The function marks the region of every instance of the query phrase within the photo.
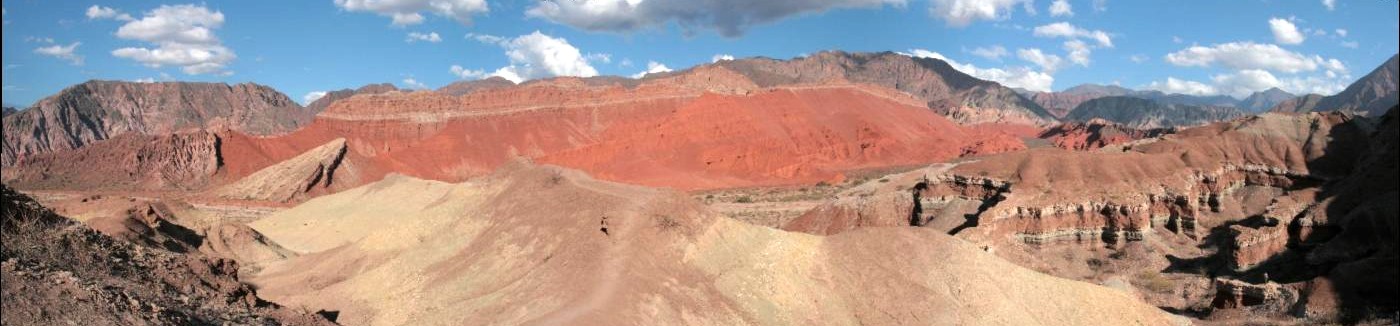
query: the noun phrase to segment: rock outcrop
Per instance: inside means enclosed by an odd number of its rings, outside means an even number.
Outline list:
[[[214,183],[214,177],[222,165],[224,158],[221,154],[222,139],[212,132],[198,131],[156,136],[133,133],[120,135],[97,144],[67,151],[38,154],[28,157],[24,166],[4,168],[4,181],[30,189],[64,189],[191,190],[202,189]]]
[[[265,168],[214,191],[217,196],[230,199],[265,201],[285,203],[302,200],[331,192],[333,186],[338,186],[342,183],[356,184],[354,168],[343,160],[347,149],[345,139],[339,138],[294,157]]]
[[[1,289],[5,298],[0,311],[6,324],[44,325],[49,324],[107,325],[126,324],[157,325],[236,324],[334,325],[321,316],[289,309],[261,300],[252,286],[242,283],[234,261],[174,251],[161,246],[149,246],[117,240],[53,213],[26,196],[13,191],[7,185],[3,190],[3,219],[0,224],[0,262]],[[163,236],[154,231],[143,236]],[[144,228],[150,225],[143,222],[136,222]]]
[[[1130,128],[1141,129],[1182,127],[1195,126],[1237,118],[1246,115],[1235,107],[1207,106],[1197,106],[1178,104],[1166,104],[1158,101],[1133,97],[1114,96],[1085,101],[1063,118],[1069,121],[1087,121],[1095,119],[1101,119],[1121,124]]]
[[[1150,129],[1144,130],[1129,128],[1119,124],[1100,119],[1093,119],[1086,122],[1071,122],[1061,124],[1046,130],[1037,136],[1039,138],[1048,140],[1056,147],[1075,150],[1092,150],[1160,136],[1172,133],[1174,129]]]
[[[143,135],[163,135],[178,132],[231,129],[253,134],[277,134],[297,129],[310,121],[314,113],[305,110],[283,94],[263,85],[176,82],[160,83],[146,83],[103,81],[90,81],[64,89],[57,94],[41,100],[30,108],[4,118],[2,166],[8,167],[39,154],[74,149],[129,133]]]

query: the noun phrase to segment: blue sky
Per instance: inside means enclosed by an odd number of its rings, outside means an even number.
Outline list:
[[[1247,0],[1233,1],[1020,0],[587,0],[344,0],[134,1],[4,0],[3,43],[3,102],[24,106],[73,84],[94,78],[111,80],[253,82],[269,85],[300,101],[317,92],[387,82],[406,88],[442,86],[457,80],[502,74],[519,80],[560,75],[633,75],[648,70],[649,61],[675,70],[710,62],[718,55],[788,58],[824,50],[891,51],[950,59],[959,69],[979,77],[1034,90],[1060,90],[1087,82],[1201,95],[1221,94],[1238,96],[1275,86],[1294,92],[1334,92],[1362,76],[1398,51],[1400,8],[1396,1]]]

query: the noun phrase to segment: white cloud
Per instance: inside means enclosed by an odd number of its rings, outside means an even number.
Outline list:
[[[335,0],[335,5],[345,10],[353,12],[369,12],[384,16],[391,17],[393,26],[405,26],[419,24],[425,20],[423,13],[431,14],[452,19],[462,24],[470,24],[473,16],[486,13],[490,11],[485,0]]]
[[[1226,95],[1238,98],[1243,98],[1253,93],[1276,87],[1295,94],[1314,93],[1328,95],[1337,93],[1345,88],[1351,77],[1345,74],[1337,74],[1329,72],[1320,76],[1298,76],[1278,77],[1268,71],[1260,69],[1245,69],[1230,73],[1218,74],[1211,77],[1210,84],[1193,81],[1176,79],[1169,77],[1165,82],[1153,82],[1143,88],[1170,93],[1175,93],[1193,95]]]
[[[155,79],[150,77],[145,77],[147,78],[140,78],[133,80],[132,81],[132,82],[141,83],[155,83],[156,81]]]
[[[85,14],[88,19],[113,19],[121,21],[131,21],[135,19],[128,14],[122,12],[113,8],[96,5],[93,5],[86,10]]]
[[[1021,4],[1028,8],[1031,0],[934,0],[930,9],[930,14],[943,20],[948,26],[959,27],[964,27],[978,20],[1003,20],[1009,17],[1015,9],[1016,5]]]
[[[734,0],[567,0],[563,1],[540,1],[526,10],[526,15],[590,31],[630,32],[652,27],[663,27],[669,22],[674,22],[689,32],[699,29],[715,29],[721,36],[736,37],[753,25],[768,23],[799,14],[819,12],[839,8],[874,8],[886,5],[904,6],[907,0],[770,0],[766,1]]]
[[[1072,7],[1067,0],[1053,0],[1049,8],[1050,15],[1053,17],[1068,16],[1073,16],[1074,12],[1072,11]]]
[[[73,65],[83,65],[84,61],[84,57],[75,53],[76,48],[80,46],[82,42],[74,42],[68,45],[59,45],[57,44],[34,49],[34,53],[53,57],[69,61]]]
[[[1359,43],[1355,41],[1344,41],[1339,44],[1343,47],[1353,49],[1358,49],[1359,47]]]
[[[929,58],[935,58],[946,62],[955,69],[972,76],[981,79],[994,81],[1006,86],[1041,92],[1050,92],[1054,77],[1047,73],[1035,71],[1026,67],[1014,67],[1005,69],[995,68],[983,69],[970,64],[963,64],[947,58],[939,53],[921,49],[915,49],[903,54],[914,57]]]
[[[721,61],[730,61],[735,60],[735,57],[731,55],[727,54],[717,54],[713,56],[712,55],[711,62],[713,63]]]
[[[489,75],[483,70],[477,70],[467,69],[459,65],[453,65],[449,68],[449,72],[460,79],[480,79]]]
[[[991,60],[1001,60],[1002,57],[1009,55],[1008,49],[1000,45],[995,45],[990,47],[979,47],[972,50],[971,54]]]
[[[442,41],[440,35],[435,32],[426,33],[411,32],[407,34],[406,42],[412,43],[417,41],[421,41],[433,43],[437,43]]]
[[[1322,4],[1330,11],[1335,10],[1336,0],[1322,0]]]
[[[501,44],[507,40],[506,38],[494,35],[469,33],[465,37],[471,39],[484,43],[493,44]]]
[[[1279,86],[1280,82],[1276,77],[1267,71],[1255,69],[1248,69],[1229,74],[1224,74],[1213,76],[1212,80],[1216,86],[1220,93],[1233,96],[1240,98],[1247,96],[1253,92]]]
[[[1241,70],[1246,69],[1262,69],[1278,72],[1295,73],[1305,71],[1313,71],[1321,67],[1330,71],[1345,72],[1346,68],[1341,62],[1334,59],[1324,59],[1319,56],[1310,57],[1294,52],[1283,49],[1277,45],[1269,44],[1260,44],[1249,42],[1232,42],[1210,46],[1193,46],[1166,55],[1166,61],[1179,66],[1191,66],[1208,67],[1218,64],[1222,66]]]
[[[1349,33],[1350,32],[1346,29],[1336,29],[1334,33],[1341,37],[1347,37]]]
[[[1019,58],[1026,61],[1040,66],[1043,71],[1049,74],[1053,74],[1058,69],[1059,69],[1062,62],[1061,58],[1055,55],[1043,53],[1040,49],[1034,48],[1024,49],[1024,48],[1017,51]]]
[[[1142,63],[1147,61],[1150,59],[1145,55],[1139,54],[1135,54],[1127,58],[1131,61],[1135,63]]]
[[[1275,17],[1269,20],[1269,24],[1275,40],[1278,44],[1295,45],[1304,43],[1305,37],[1290,20]]]
[[[1173,77],[1169,77],[1163,82],[1155,81],[1143,87],[1144,89],[1160,91],[1166,93],[1184,94],[1200,96],[1213,95],[1217,94],[1217,90],[1213,87],[1199,82],[1177,79]]]
[[[133,47],[120,48],[111,52],[114,56],[135,60],[149,67],[156,68],[164,66],[180,66],[183,72],[192,75],[214,73],[227,75],[226,65],[237,58],[233,51],[223,46],[213,30],[221,27],[224,22],[224,16],[221,12],[209,10],[204,6],[184,5],[169,6],[163,5],[145,14],[143,18],[126,23],[117,30],[116,34],[119,38],[143,41],[154,44],[157,48]]]
[[[308,105],[325,96],[328,93],[324,91],[313,91],[306,94],[302,97],[302,105]]]
[[[1058,22],[1050,24],[1039,26],[1033,29],[1033,35],[1040,37],[1048,37],[1052,38],[1057,37],[1073,39],[1085,38],[1095,40],[1100,47],[1113,48],[1112,38],[1108,33],[1101,30],[1089,30],[1075,26],[1067,22]]]
[[[402,80],[402,82],[407,88],[414,89],[425,89],[429,88],[427,85],[416,80],[415,78],[410,77]]]
[[[511,64],[498,69],[490,75],[505,78],[517,83],[532,79],[560,76],[593,77],[599,74],[582,53],[565,39],[552,37],[537,31],[511,39],[495,37],[476,37],[480,41],[496,44],[506,49],[506,54]]]
[[[638,79],[644,77],[649,74],[669,72],[673,70],[664,65],[654,61],[649,61],[647,65],[647,69],[645,71],[639,72],[631,76],[631,78]]]
[[[1087,67],[1091,62],[1090,56],[1092,52],[1087,44],[1081,40],[1075,39],[1064,42],[1064,49],[1067,53],[1069,60],[1073,63],[1082,66]]]
[[[1097,12],[1103,12],[1108,10],[1107,4],[1107,0],[1093,0],[1092,3],[1092,8]]]

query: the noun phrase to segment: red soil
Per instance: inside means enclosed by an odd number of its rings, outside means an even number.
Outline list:
[[[742,86],[717,89],[709,85],[735,77],[720,68],[651,81],[630,89],[618,86],[590,86],[571,79],[556,79],[509,88],[485,90],[458,97],[429,92],[374,94],[338,101],[306,128],[285,136],[265,139],[232,134],[224,139],[225,172],[232,178],[251,173],[338,137],[347,138],[350,149],[345,159],[358,167],[355,178],[369,183],[391,172],[427,179],[458,181],[486,174],[513,158],[521,157],[584,170],[603,179],[689,190],[752,186],[802,184],[843,179],[842,172],[857,169],[926,163],[968,155],[1024,149],[1020,140],[999,128],[982,127],[968,131],[924,107],[906,95],[878,87],[849,84],[758,89],[730,81],[719,84]]]

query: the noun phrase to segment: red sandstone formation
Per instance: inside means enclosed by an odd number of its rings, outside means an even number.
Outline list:
[[[32,107],[4,118],[2,166],[7,167],[39,154],[78,148],[100,141],[126,134],[161,135],[184,131],[233,129],[252,134],[272,134],[290,131],[305,125],[315,113],[306,111],[284,95],[268,87],[255,84],[175,83],[149,83],[90,81],[66,89],[55,95],[41,100]]]
[[[585,170],[609,180],[682,189],[706,189],[763,185],[807,184],[841,179],[847,170],[921,164],[964,156],[1024,149],[1018,137],[1034,129],[1013,124],[962,128],[924,107],[922,101],[899,92],[871,85],[834,82],[761,88],[746,77],[719,66],[709,66],[649,79],[631,87],[573,78],[536,81],[513,87],[483,89],[456,97],[434,92],[363,94],[336,101],[306,128],[279,137],[249,137],[235,132],[221,133],[219,179],[231,183],[341,137],[345,139],[344,165],[355,167],[354,171],[327,177],[348,178],[347,187],[373,181],[391,172],[429,179],[457,181],[485,174],[516,156]],[[17,184],[28,186],[81,171],[18,173]],[[32,164],[16,170],[33,171],[46,169],[46,165]],[[280,192],[266,200],[283,201],[291,198]],[[267,185],[267,181],[248,181],[254,185]],[[276,180],[302,177],[256,178]]]
[[[1038,138],[1049,140],[1056,147],[1075,150],[1091,150],[1130,142],[1142,139],[1156,137],[1171,133],[1172,129],[1152,129],[1142,130],[1129,128],[1119,124],[1099,119],[1095,119],[1085,122],[1069,122],[1050,128],[1039,134]]]

